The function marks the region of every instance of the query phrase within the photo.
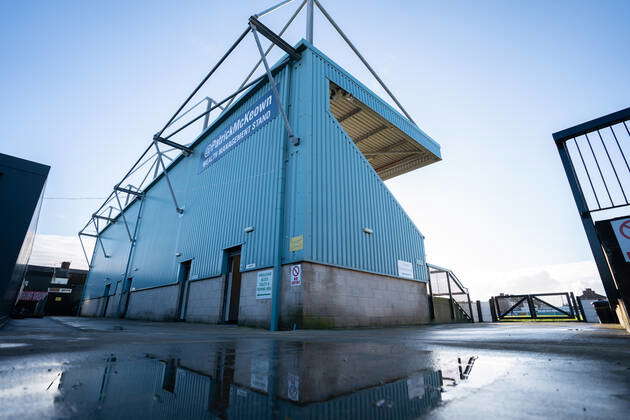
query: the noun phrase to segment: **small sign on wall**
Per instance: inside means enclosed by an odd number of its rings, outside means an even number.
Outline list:
[[[304,239],[303,235],[301,235],[297,236],[291,237],[290,242],[290,251],[293,252],[299,251],[303,249],[303,243]]]
[[[256,294],[256,299],[270,299],[272,296],[273,272],[273,270],[265,270],[257,273]]]
[[[397,261],[398,272],[398,276],[401,277],[409,279],[414,279],[413,265],[411,262],[400,260]]]
[[[290,400],[295,401],[299,401],[300,376],[292,373],[287,373],[287,396]]]
[[[302,269],[301,264],[296,264],[298,265],[291,265],[289,274],[290,276],[290,285],[293,286],[301,286],[302,284]]]

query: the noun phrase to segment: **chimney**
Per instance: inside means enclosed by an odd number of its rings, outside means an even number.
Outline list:
[[[71,262],[68,262],[66,261],[61,263],[61,269],[65,269],[66,270],[70,268],[70,266]]]

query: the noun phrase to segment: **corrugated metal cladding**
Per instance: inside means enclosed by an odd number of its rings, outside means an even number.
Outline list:
[[[123,220],[119,221],[111,225],[101,233],[100,240],[102,243],[102,247],[97,242],[92,257],[91,266],[85,286],[84,298],[103,296],[106,284],[111,284],[110,289],[110,295],[113,295],[116,291],[117,282],[123,280],[129,255],[131,244]],[[140,203],[136,201],[126,209],[125,216],[131,232],[135,229],[137,221]],[[106,259],[103,250],[104,249],[108,256]]]
[[[423,237],[366,159],[329,110],[329,81],[333,82],[373,109],[427,149],[439,156],[439,146],[369,90],[314,48],[303,52],[303,57],[293,72],[292,115],[296,131],[304,140],[292,157],[288,188],[293,199],[288,202],[294,206],[289,213],[294,220],[287,220],[292,236],[304,234],[304,250],[288,258],[297,261],[303,259],[394,276],[398,276],[397,260],[410,261],[414,266],[414,278],[426,281],[426,271],[423,242]],[[364,228],[370,229],[375,233],[366,235]]]
[[[177,198],[184,211],[181,216],[176,213],[165,178],[160,179],[146,191],[137,236],[127,276],[133,277],[132,286],[134,290],[177,283],[179,262],[192,259],[191,278],[205,278],[220,275],[223,267],[223,249],[242,245],[242,271],[247,264],[254,264],[255,268],[272,266],[277,241],[275,216],[279,185],[278,179],[282,155],[281,145],[285,131],[279,115],[205,170],[199,173],[200,157],[214,133],[220,132],[234,122],[240,108],[246,108],[269,92],[269,86],[263,85],[258,91],[237,107],[237,111],[216,126],[207,131],[204,139],[197,144],[192,155],[179,161],[168,171]],[[124,277],[126,260],[129,250],[129,242],[123,222],[120,218],[101,234],[109,258],[105,259],[100,247],[96,247],[85,295],[85,299],[102,296],[105,285],[110,279],[114,282]],[[136,201],[125,213],[132,230],[134,226],[140,201]],[[276,77],[277,84],[285,91],[287,80],[285,67]],[[256,228],[254,233],[246,234],[243,229],[250,226]]]
[[[289,117],[296,133],[303,140],[299,146],[289,146],[286,176],[285,221],[282,262],[309,261],[397,276],[397,260],[412,262],[416,280],[426,280],[423,238],[374,170],[331,113],[329,107],[329,80],[341,87],[427,149],[439,157],[439,146],[369,90],[314,48],[302,40],[305,48],[299,61],[280,70],[276,77],[282,97],[288,96]],[[241,271],[271,267],[277,243],[276,213],[281,209],[279,199],[283,143],[286,133],[281,116],[276,117],[203,171],[199,173],[200,157],[211,138],[234,122],[241,109],[246,109],[270,91],[266,82],[233,108],[234,112],[225,119],[212,125],[196,143],[192,156],[176,161],[169,173],[178,201],[185,211],[181,216],[176,213],[164,177],[146,190],[141,212],[139,202],[135,202],[125,211],[132,230],[140,210],[139,228],[128,271],[134,290],[176,283],[179,263],[192,259],[191,279],[213,277],[222,274],[225,249],[242,244]],[[129,251],[129,242],[123,222],[120,218],[101,234],[109,258],[104,259],[100,247],[96,246],[85,298],[101,297],[106,282],[112,282],[111,293],[115,290],[115,282],[123,279]],[[290,237],[304,235],[303,250],[289,252]],[[244,228],[254,226],[254,233],[245,233]],[[373,229],[371,236],[363,232],[364,228]]]

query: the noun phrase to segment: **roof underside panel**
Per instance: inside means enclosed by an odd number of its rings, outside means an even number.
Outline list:
[[[426,148],[414,139],[342,88],[331,82],[330,87],[330,109],[332,113],[348,135],[370,163],[381,179],[386,180],[441,160],[438,156]]]

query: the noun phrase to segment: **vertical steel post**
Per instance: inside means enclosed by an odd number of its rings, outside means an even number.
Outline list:
[[[579,319],[579,312],[577,308],[577,303],[575,302],[575,298],[573,292],[571,292],[566,294],[567,296],[570,310],[571,318],[575,318]]]
[[[614,311],[617,305],[618,293],[601,245],[596,232],[593,220],[589,211],[588,206],[579,186],[579,182],[573,168],[565,140],[556,140],[556,145],[578,210],[596,265],[612,310]]]
[[[529,308],[531,317],[534,319],[538,318],[537,317],[537,312],[534,304],[533,299],[531,295],[527,295],[525,299]]]
[[[309,43],[313,44],[313,31],[314,9],[314,1],[312,0],[308,0],[307,3],[307,11],[306,34],[306,39]]]
[[[470,298],[469,293],[466,293],[467,298],[468,302],[469,310],[470,311],[471,323],[474,323],[474,318],[473,313],[472,306]]]
[[[490,308],[491,316],[493,322],[497,322],[498,320],[496,306],[495,298],[493,297],[492,296],[489,300],[489,304]]]
[[[289,92],[291,81],[291,66],[286,66],[287,72],[284,83],[284,101],[282,101],[272,74],[265,57],[257,32],[252,25],[251,28],[253,34],[267,72],[268,78],[282,115],[284,120],[287,136],[283,136],[279,178],[279,189],[276,213],[277,239],[277,245],[275,250],[273,276],[272,289],[272,307],[270,325],[270,331],[277,331],[279,328],[281,290],[283,281],[282,270],[282,257],[286,244],[284,240],[285,231],[284,220],[285,207],[286,169],[288,154],[288,143],[293,141],[294,134],[289,122],[287,113],[288,111]],[[285,103],[288,109],[284,109]]]
[[[451,288],[450,278],[450,274],[447,272],[443,272],[446,274],[447,280],[447,285],[448,289],[450,306],[451,320],[455,320],[455,312],[453,298]]]
[[[478,315],[478,322],[484,322],[483,317],[482,309],[480,300],[478,300],[477,299],[476,304]]]
[[[435,312],[433,300],[433,294],[431,282],[431,277],[430,268],[427,263],[427,274],[428,282],[427,280],[428,292],[428,298],[430,315],[430,319],[433,320],[435,319]]]

